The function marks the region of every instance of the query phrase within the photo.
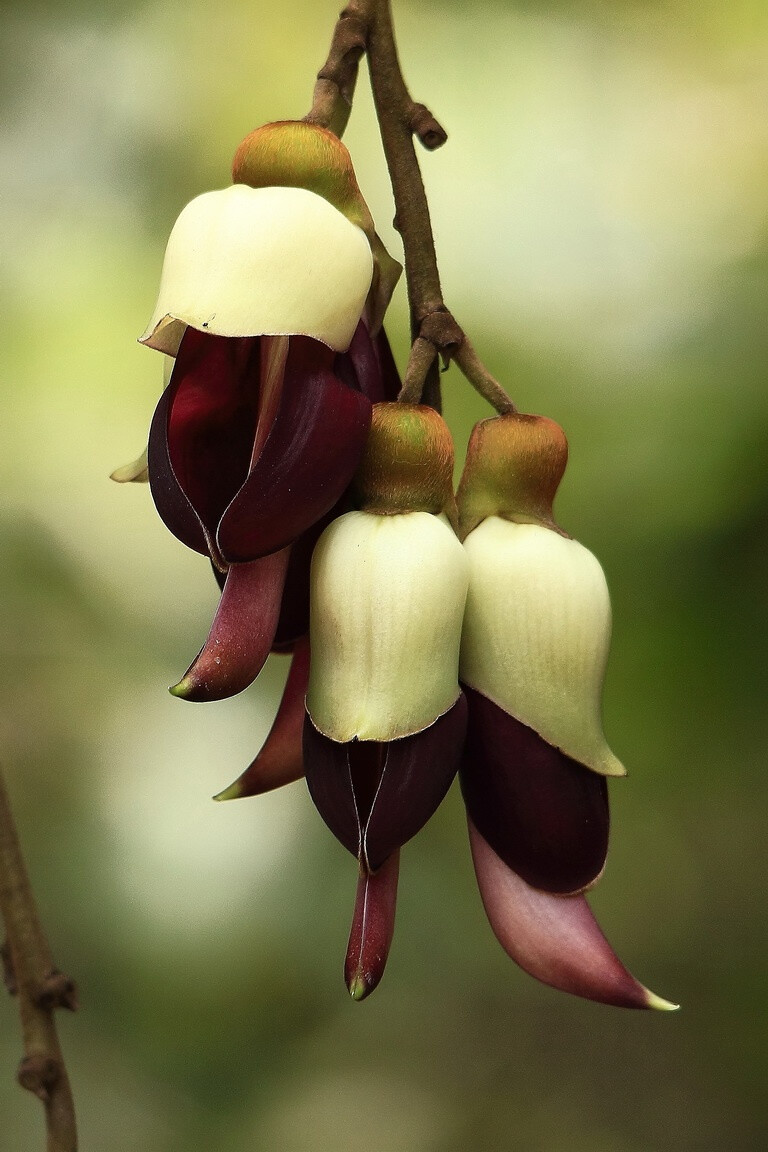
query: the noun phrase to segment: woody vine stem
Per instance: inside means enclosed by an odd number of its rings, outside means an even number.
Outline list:
[[[54,1014],[57,1008],[76,1009],[76,992],[73,982],[55,968],[49,945],[42,927],[20,846],[3,777],[0,770],[0,906],[6,934],[3,955],[5,982],[9,992],[17,997],[22,1029],[24,1054],[18,1070],[18,1082],[38,1097],[44,1105],[48,1152],[76,1152],[77,1142],[74,1106],[69,1082],[57,1035]]]
[[[500,413],[516,411],[507,393],[482,363],[472,344],[443,301],[428,205],[413,140],[415,134],[426,149],[433,150],[445,143],[447,134],[428,109],[412,100],[401,71],[394,34],[390,0],[351,0],[336,24],[327,61],[318,74],[312,108],[305,120],[325,127],[341,136],[349,119],[360,59],[366,53],[375,107],[396,208],[395,226],[402,236],[411,324],[412,347],[399,400],[409,403],[425,402],[440,409],[438,356],[445,367],[453,359],[471,384]]]

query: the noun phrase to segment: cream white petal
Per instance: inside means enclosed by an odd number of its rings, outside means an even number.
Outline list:
[[[323,533],[313,555],[311,585],[311,669],[306,706],[317,729],[339,743],[354,739],[386,741],[421,731],[451,707],[458,697],[458,663],[461,625],[468,583],[467,556],[445,518],[421,512],[382,516],[364,512],[351,512],[334,521]]]
[[[611,609],[606,581],[598,560],[581,544],[540,525],[514,523],[490,516],[468,535],[464,545],[470,563],[470,583],[462,637],[461,678],[574,759],[604,775],[623,775],[626,771],[608,747],[602,730],[601,694],[611,634]]]
[[[302,188],[271,187],[254,189],[242,184],[203,194],[187,205],[178,218],[168,240],[156,309],[141,342],[175,356],[186,325],[221,336],[284,335],[306,334],[341,352],[348,347],[364,306],[372,275],[372,255],[365,233],[323,198]]]

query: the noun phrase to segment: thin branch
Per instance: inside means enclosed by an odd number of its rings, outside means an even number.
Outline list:
[[[411,321],[412,348],[400,398],[406,402],[424,401],[440,409],[440,387],[435,354],[429,354],[424,345],[429,342],[446,366],[454,359],[470,383],[500,412],[516,411],[514,405],[501,385],[484,366],[443,300],[428,204],[413,140],[414,133],[428,149],[439,147],[447,138],[446,133],[428,109],[412,100],[404,81],[398,57],[393,27],[390,0],[371,0],[371,17],[367,40],[368,64],[376,111],[396,207],[395,225],[402,237]]]
[[[77,1007],[74,983],[55,968],[49,946],[41,924],[21,850],[3,777],[0,770],[0,907],[7,937],[3,953],[6,986],[17,996],[22,1028],[24,1055],[18,1070],[19,1083],[38,1097],[44,1104],[47,1136],[46,1152],[77,1152],[77,1139],[73,1098],[57,1034],[54,1017],[55,1009],[61,1007],[73,1010]]]
[[[319,125],[328,129],[340,138],[344,134],[350,114],[358,73],[359,62],[365,51],[369,18],[369,0],[352,0],[340,15],[335,27],[327,60],[317,75],[311,111],[303,118],[306,122]]]

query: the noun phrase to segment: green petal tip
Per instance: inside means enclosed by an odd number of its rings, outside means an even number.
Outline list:
[[[370,993],[373,990],[361,974],[357,974],[349,983],[348,988],[350,995],[354,1001],[359,1002],[365,999]]]
[[[218,802],[241,798],[242,794],[240,788],[240,778],[220,792],[212,797],[213,800]]]
[[[172,696],[183,699],[188,699],[193,691],[194,684],[191,678],[185,676],[182,680],[169,688],[169,692]]]
[[[672,1012],[679,1011],[680,1005],[676,1004],[658,996],[646,988],[647,1008],[653,1010],[667,1012]]]

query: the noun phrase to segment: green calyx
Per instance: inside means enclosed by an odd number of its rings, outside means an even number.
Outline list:
[[[455,506],[452,484],[454,452],[450,431],[440,415],[431,407],[388,402],[374,404],[371,427],[364,455],[355,477],[354,484],[358,505],[362,511],[385,515],[422,511],[437,515],[444,513],[454,520]]]
[[[554,519],[553,502],[567,463],[568,447],[565,434],[558,424],[546,417],[516,413],[509,413],[482,421],[475,426],[469,441],[466,463],[457,494],[460,534],[462,540],[488,516],[498,516],[515,522],[540,524],[564,535]]]
[[[323,197],[366,233],[373,230],[372,218],[359,189],[349,152],[343,143],[327,129],[300,121],[286,121],[268,124],[254,130],[245,137],[235,153],[232,170],[233,181],[255,187],[300,187]]]

